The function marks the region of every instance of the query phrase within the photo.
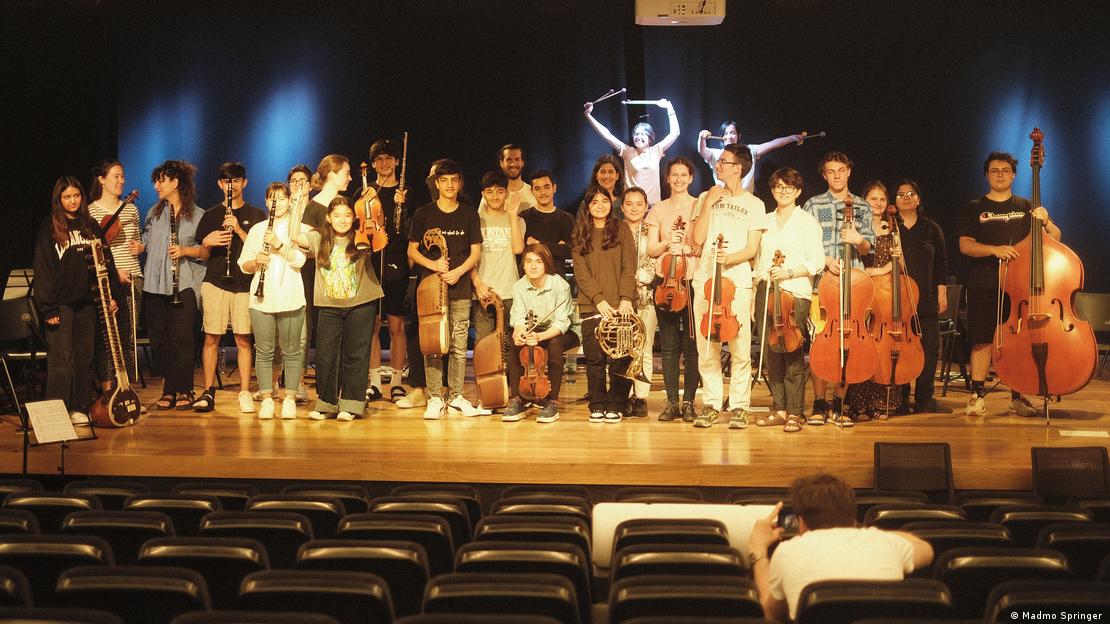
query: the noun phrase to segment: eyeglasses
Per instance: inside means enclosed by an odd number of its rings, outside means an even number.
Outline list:
[[[737,161],[732,161],[718,160],[718,164],[723,165],[730,165],[739,166],[741,163]]]
[[[987,171],[991,175],[1008,175],[1013,173],[1013,169],[1008,167],[1004,168],[992,168]]]
[[[917,197],[917,193],[913,191],[908,191],[904,192],[897,192],[896,195],[897,198],[912,198]]]
[[[772,192],[777,193],[790,193],[798,190],[791,186],[785,186],[781,185],[772,187]]]

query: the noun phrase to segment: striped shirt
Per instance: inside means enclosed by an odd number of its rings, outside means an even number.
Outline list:
[[[127,204],[120,213],[118,217],[121,227],[119,235],[113,240],[110,246],[115,264],[119,271],[124,271],[131,275],[142,277],[142,267],[137,256],[131,254],[128,243],[133,240],[141,242],[141,228],[139,211],[134,204]],[[101,205],[98,200],[89,204],[89,210],[92,217],[100,224],[105,217],[113,215],[118,207],[108,208]]]

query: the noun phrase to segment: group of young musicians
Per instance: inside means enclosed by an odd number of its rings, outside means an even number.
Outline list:
[[[609,423],[647,415],[655,335],[658,329],[666,400],[657,418],[707,428],[722,420],[730,429],[779,425],[788,433],[828,422],[844,427],[894,414],[951,412],[932,398],[938,347],[938,316],[948,308],[945,238],[940,226],[923,214],[921,188],[908,178],[894,187],[895,211],[883,183],[868,183],[861,198],[848,190],[853,162],[839,151],[825,154],[816,168],[829,189],[798,206],[804,178],[792,168],[778,169],[768,179],[775,206],[770,213],[750,189],[757,157],[803,137],[797,134],[754,146],[742,145],[734,121],[722,125],[723,148],[706,148],[707,130],[699,134],[699,147],[717,182],[696,197],[690,193],[696,165],[683,156],[659,163],[679,131],[672,106],[664,100],[672,130],[659,145],[650,126],[637,126],[631,147],[619,141],[584,110],[590,122],[621,154],[600,157],[576,215],[555,207],[556,176],[538,169],[525,181],[523,149],[510,143],[497,152],[499,167],[481,177],[477,207],[466,195],[460,166],[451,160],[435,161],[427,179],[432,201],[416,208],[397,172],[403,152],[392,140],[377,141],[368,154],[376,177],[348,195],[351,165],[343,155],[326,155],[314,171],[301,164],[265,189],[265,209],[244,202],[247,174],[242,163],[224,163],[215,178],[225,200],[204,212],[196,204],[196,168],[186,161],[168,160],[151,173],[157,200],[142,221],[132,198],[124,199],[124,166],[111,160],[94,169],[89,196],[75,178],[60,177],[35,247],[35,293],[50,343],[47,397],[65,399],[76,422],[85,418],[94,381],[110,384],[112,362],[96,356],[98,314],[82,247],[100,237],[113,251],[113,319],[127,337],[140,310],[165,385],[153,409],[212,411],[219,342],[229,327],[235,336],[241,385],[239,409],[263,418],[297,418],[297,403],[309,400],[302,376],[314,335],[317,401],[308,418],[354,420],[370,401],[389,399],[399,408],[424,408],[424,419],[437,420],[450,411],[474,417],[491,411],[465,398],[464,384],[470,323],[480,339],[496,331],[499,318],[485,303],[499,297],[504,313],[504,361],[510,395],[500,417],[506,423],[524,419],[534,405],[538,423],[557,421],[564,360],[581,345],[586,363],[590,422]],[[896,263],[918,286],[914,311],[926,360],[912,390],[876,379],[857,384],[813,372],[800,345],[814,340],[811,329],[832,321],[817,294],[817,280],[863,268],[872,278],[891,273]],[[968,284],[972,393],[965,413],[981,416],[995,320],[998,261],[1013,258],[1013,244],[1037,217],[1055,239],[1060,234],[1043,209],[1011,194],[1017,161],[1009,154],[991,153],[983,167],[991,192],[974,202],[957,231],[961,252],[972,258]],[[415,284],[434,273],[444,284],[445,355],[427,355],[421,348],[427,311],[418,308]],[[761,341],[758,360],[773,396],[771,410],[759,419],[751,414],[752,336]],[[638,316],[638,366],[610,346],[613,320]],[[198,311],[203,334],[203,391],[193,395],[193,367]],[[390,336],[390,388],[383,393],[379,330],[385,322]],[[1015,393],[1010,408],[1022,416],[1036,414],[1028,401]],[[260,391],[249,392],[252,345]],[[780,292],[793,296],[793,308],[778,316]],[[816,396],[808,415],[803,408],[808,377]],[[136,367],[133,342],[125,340],[127,369]],[[374,244],[359,239],[373,217]],[[660,172],[670,194],[660,200]],[[731,362],[726,387],[722,362]],[[570,259],[574,280],[563,278]],[[409,390],[400,383],[407,368]]]

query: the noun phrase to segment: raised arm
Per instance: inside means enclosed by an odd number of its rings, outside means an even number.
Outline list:
[[[601,137],[608,144],[614,149],[621,151],[628,146],[621,141],[607,128],[599,122],[592,116],[593,104],[587,102],[584,106],[584,114],[589,124]]]
[[[785,146],[792,143],[797,143],[803,138],[798,133],[777,138],[761,144],[753,145],[753,159],[756,159],[774,150]]]
[[[697,150],[698,152],[706,163],[710,163],[713,158],[713,153],[707,145],[707,140],[711,133],[709,130],[703,130],[698,134],[697,145]]]
[[[676,112],[672,103],[666,99],[662,99],[658,101],[658,105],[668,111],[669,132],[658,144],[660,151],[664,152],[672,146],[678,139],[680,132],[679,124]]]

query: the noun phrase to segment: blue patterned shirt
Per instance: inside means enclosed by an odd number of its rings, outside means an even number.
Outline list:
[[[841,243],[840,234],[843,218],[844,202],[835,198],[830,190],[825,193],[812,197],[801,207],[816,218],[822,229],[822,245],[825,256],[838,257]],[[853,221],[856,229],[872,246],[875,242],[875,236],[873,231],[870,205],[862,198],[853,194]],[[851,268],[864,268],[857,251],[853,245]]]

